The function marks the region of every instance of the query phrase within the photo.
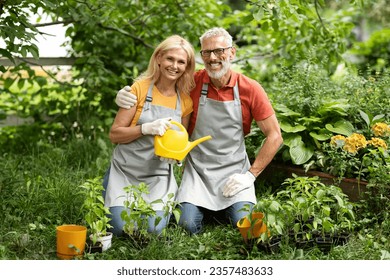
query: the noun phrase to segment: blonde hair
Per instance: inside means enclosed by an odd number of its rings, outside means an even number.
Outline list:
[[[177,88],[180,93],[185,93],[189,94],[191,90],[195,87],[194,77],[195,67],[195,55],[193,46],[185,39],[178,35],[172,35],[160,43],[156,48],[151,56],[147,70],[139,76],[136,80],[150,79],[153,82],[157,82],[160,76],[160,71],[157,59],[160,55],[162,55],[168,51],[173,49],[177,49],[181,48],[186,52],[187,56],[187,65],[185,70],[181,77],[177,80],[176,85]]]

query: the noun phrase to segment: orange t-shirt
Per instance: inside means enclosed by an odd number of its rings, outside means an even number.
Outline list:
[[[267,118],[274,114],[274,109],[273,109],[266,93],[260,84],[256,81],[242,74],[232,71],[232,74],[229,83],[220,89],[215,88],[212,84],[206,70],[198,70],[194,75],[196,86],[191,92],[191,97],[193,101],[193,107],[194,109],[190,121],[188,131],[191,135],[195,125],[198,111],[199,100],[203,83],[208,83],[208,98],[220,101],[229,101],[234,99],[233,88],[238,81],[238,87],[241,104],[244,135],[246,135],[250,132],[252,120],[259,121]]]
[[[137,109],[134,117],[131,123],[131,126],[135,126],[141,114],[146,98],[150,84],[150,80],[143,80],[137,81],[131,86],[131,92],[137,96]],[[155,85],[152,90],[152,98],[153,96],[152,105],[158,105],[163,106],[169,108],[176,109],[177,95],[169,97],[162,95]],[[184,117],[192,113],[193,109],[193,104],[189,94],[187,93],[180,93],[182,117]]]

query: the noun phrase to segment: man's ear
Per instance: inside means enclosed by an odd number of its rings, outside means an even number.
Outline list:
[[[233,60],[235,58],[236,54],[236,48],[233,46],[231,49],[230,60]]]

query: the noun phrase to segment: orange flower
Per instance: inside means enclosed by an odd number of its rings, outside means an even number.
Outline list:
[[[373,138],[366,143],[369,145],[371,145],[375,147],[384,147],[382,148],[387,149],[387,145],[385,141],[382,139],[373,137]]]
[[[371,129],[375,136],[385,136],[390,135],[390,126],[385,123],[377,122],[379,123],[375,123],[371,128]]]
[[[331,139],[330,144],[335,147],[339,146],[343,146],[345,142],[345,137],[341,135],[334,135],[336,136],[332,136]]]
[[[361,149],[366,147],[367,146],[367,142],[365,137],[364,136],[364,135],[356,133],[353,133],[353,134],[346,138],[345,140],[345,144],[343,148],[345,150],[351,153],[355,153]]]

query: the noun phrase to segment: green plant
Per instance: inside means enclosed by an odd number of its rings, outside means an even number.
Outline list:
[[[290,109],[286,106],[282,104],[275,105],[275,108],[282,132],[283,138],[284,148],[282,148],[284,161],[291,160],[293,164],[301,165],[309,161],[313,156],[315,151],[321,147],[321,142],[329,139],[333,133],[339,133],[345,135],[351,133],[353,125],[345,119],[349,105],[347,99],[341,100],[329,100],[322,103],[317,108],[313,107],[307,116]]]
[[[388,62],[390,58],[390,51],[389,47],[390,41],[390,29],[381,29],[383,30],[376,31],[372,33],[369,39],[363,42],[356,42],[350,51],[351,54],[355,55],[358,59],[355,60],[355,63],[363,73],[368,68],[373,72],[378,72],[383,71],[384,68],[388,67]]]
[[[390,126],[382,122],[375,121],[381,118],[372,118],[370,119],[368,115],[361,111],[361,115],[365,119],[368,129],[364,129],[363,133],[353,133],[346,137],[339,135],[332,136],[329,143],[325,142],[322,146],[322,152],[317,153],[317,164],[323,172],[327,172],[341,179],[345,177],[369,181],[376,171],[387,164],[386,159],[389,153],[388,149],[390,136]]]
[[[272,238],[274,238],[279,235],[283,235],[287,234],[287,226],[290,222],[291,218],[289,209],[286,207],[271,194],[271,195],[260,198],[257,202],[253,209],[254,212],[261,212],[264,214],[263,223],[265,223],[267,227],[267,231],[261,234],[259,241],[268,242]]]
[[[294,223],[291,225],[295,235],[301,232],[305,232],[307,240],[311,238],[313,231],[322,233],[322,235],[329,234],[333,234],[338,229],[346,229],[351,230],[355,217],[352,204],[348,200],[348,196],[343,193],[341,189],[335,186],[328,186],[321,182],[319,177],[304,177],[293,174],[293,178],[287,178],[283,184],[287,189],[280,191],[276,194],[276,199],[284,206],[286,210],[290,212],[290,216],[295,217]]]
[[[142,182],[137,185],[129,185],[124,188],[126,198],[124,202],[125,209],[121,213],[121,218],[125,223],[123,231],[130,236],[137,233],[144,237],[147,233],[148,223],[148,217],[155,217],[155,226],[157,226],[162,219],[161,215],[156,217],[156,212],[153,208],[153,205],[158,204],[163,204],[162,209],[166,218],[172,212],[177,222],[180,217],[180,211],[177,207],[177,202],[173,200],[175,195],[171,192],[165,202],[163,199],[157,199],[149,203],[142,197],[150,192],[147,184]]]
[[[108,222],[112,219],[108,216],[110,213],[109,208],[104,206],[104,199],[102,193],[104,189],[102,183],[102,179],[100,176],[88,180],[80,186],[82,188],[85,195],[85,199],[82,208],[85,213],[85,220],[89,229],[91,232],[91,238],[94,245],[96,243],[98,238],[107,234],[107,230],[112,227]]]
[[[140,183],[139,185],[130,185],[123,188],[126,194],[126,199],[124,203],[125,210],[122,211],[121,216],[122,219],[125,223],[123,230],[125,233],[131,236],[136,232],[140,233],[142,235],[146,235],[147,231],[148,221],[147,217],[152,217],[156,215],[156,213],[153,209],[152,204],[145,201],[142,194],[148,194],[149,192],[148,186],[144,183]]]

